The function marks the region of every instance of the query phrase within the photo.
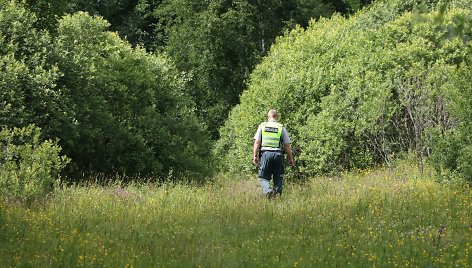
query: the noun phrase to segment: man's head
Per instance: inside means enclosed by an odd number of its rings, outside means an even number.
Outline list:
[[[270,111],[269,109],[268,116],[268,120],[271,121],[271,120],[274,121],[278,120],[278,114],[276,110],[275,109],[271,109]]]

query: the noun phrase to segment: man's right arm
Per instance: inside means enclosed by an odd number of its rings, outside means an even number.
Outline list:
[[[253,154],[253,164],[257,166],[259,163],[259,155],[261,143],[262,136],[261,134],[261,130],[260,126],[259,126],[254,137]]]
[[[261,140],[257,139],[254,140],[253,153],[253,164],[257,166],[259,163],[259,153],[261,142]]]

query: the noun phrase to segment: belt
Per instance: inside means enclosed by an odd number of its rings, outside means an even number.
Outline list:
[[[283,153],[283,151],[279,149],[275,150],[261,150],[261,153],[268,152]]]

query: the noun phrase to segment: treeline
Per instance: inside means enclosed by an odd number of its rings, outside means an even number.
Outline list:
[[[23,127],[33,124],[41,128],[43,139],[59,139],[58,143],[62,148],[62,153],[71,159],[66,171],[75,179],[98,173],[105,175],[123,174],[130,177],[165,176],[200,178],[208,175],[211,168],[209,134],[204,125],[195,114],[196,105],[186,94],[185,79],[165,55],[149,53],[141,48],[134,48],[115,33],[108,31],[109,23],[102,19],[82,12],[64,16],[59,20],[54,34],[35,27],[36,17],[27,7],[12,1],[2,1],[0,15],[0,124],[2,128]],[[4,139],[3,162],[16,156],[10,149],[8,142]]]
[[[309,0],[271,1],[176,0],[164,1],[139,0],[93,1],[0,0],[0,120],[2,148],[0,155],[0,179],[2,191],[8,193],[27,191],[34,193],[35,186],[45,190],[62,173],[71,181],[100,177],[107,178],[119,175],[124,180],[131,178],[188,179],[200,180],[211,175],[215,168],[211,145],[218,137],[218,130],[232,107],[239,102],[239,96],[244,89],[250,73],[265,55],[276,38],[298,25],[307,26],[310,18],[330,17],[335,11],[350,14],[371,1],[331,1]]]
[[[300,177],[343,170],[368,168],[383,163],[390,164],[397,156],[413,152],[420,167],[430,160],[444,177],[472,177],[469,158],[472,154],[470,104],[470,70],[471,0],[443,1],[426,0],[378,1],[363,9],[370,1],[345,0],[235,1],[224,0],[112,1],[24,1],[0,0],[0,147],[0,182],[5,193],[38,187],[45,189],[62,173],[71,180],[124,175],[120,178],[164,178],[201,180],[211,175],[218,163],[223,163],[224,170],[242,174],[252,169],[250,155],[253,132],[270,107],[278,108],[293,138],[298,165],[293,175]],[[43,178],[41,182],[30,184],[36,178]]]
[[[56,32],[57,18],[67,13],[72,14],[78,11],[84,11],[91,15],[99,15],[110,23],[110,30],[116,32],[133,46],[139,45],[149,51],[167,53],[179,71],[185,73],[186,81],[186,92],[196,104],[196,114],[207,126],[213,140],[218,138],[218,130],[226,119],[231,108],[239,102],[239,97],[245,88],[247,79],[255,66],[267,52],[277,37],[292,29],[298,24],[306,27],[311,18],[329,17],[334,13],[351,14],[373,1],[371,0],[246,0],[213,0],[209,1],[193,0],[103,0],[99,1],[83,0],[74,1],[58,0],[54,1],[40,0],[28,0],[28,4],[38,17],[37,25],[52,32]]]
[[[235,172],[252,169],[249,152],[252,144],[250,137],[270,107],[278,107],[283,121],[292,134],[299,168],[293,172],[298,176],[310,176],[314,174],[337,172],[344,170],[363,169],[384,163],[388,165],[399,156],[414,154],[421,168],[430,161],[443,178],[462,177],[472,181],[471,104],[472,95],[471,48],[471,1],[447,1],[396,0],[391,1],[378,1],[368,8],[349,18],[338,16],[311,23],[307,30],[298,28],[278,40],[262,63],[252,73],[248,90],[242,94],[241,103],[234,108],[221,131],[221,138],[217,145],[217,151],[226,164],[226,168]]]

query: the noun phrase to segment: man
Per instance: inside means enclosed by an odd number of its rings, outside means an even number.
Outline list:
[[[278,118],[277,110],[271,109],[268,113],[268,121],[261,123],[254,137],[253,156],[253,162],[256,166],[259,165],[259,169],[258,174],[263,193],[269,198],[274,197],[278,194],[282,195],[284,168],[284,152],[287,153],[289,165],[294,165],[294,160],[291,147],[291,141],[288,133],[284,126],[277,122]],[[274,188],[270,188],[270,182],[272,176],[273,178]]]

